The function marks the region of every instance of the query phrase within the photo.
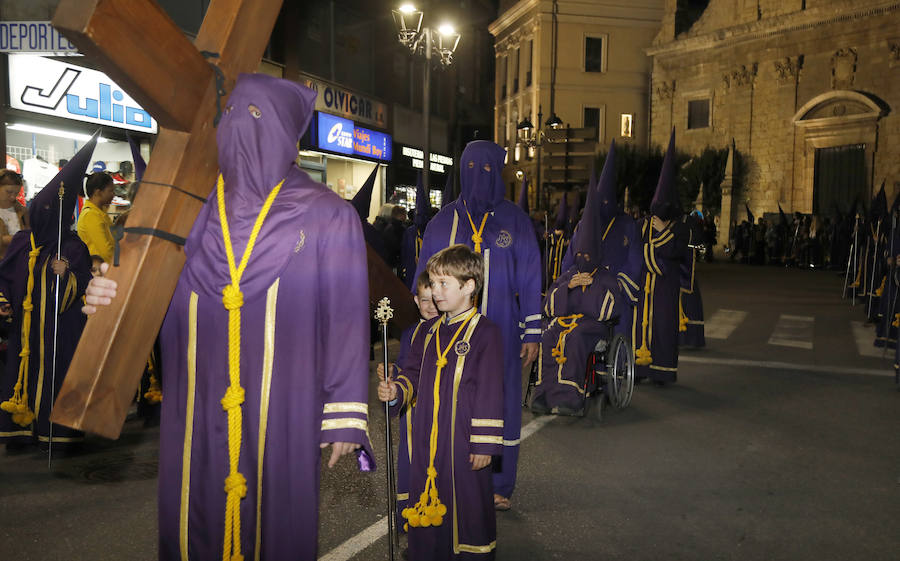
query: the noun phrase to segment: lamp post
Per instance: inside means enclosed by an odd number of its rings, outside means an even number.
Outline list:
[[[526,115],[517,125],[517,132],[519,139],[527,149],[535,149],[537,156],[537,185],[536,192],[537,206],[542,208],[548,212],[549,198],[545,201],[544,198],[545,193],[543,187],[541,179],[542,168],[541,167],[542,146],[544,141],[550,142],[551,140],[546,134],[543,129],[535,127]],[[544,125],[554,130],[562,126],[563,122],[554,112]],[[543,114],[541,105],[539,105],[538,118],[538,124],[542,122]]]
[[[424,71],[423,98],[423,160],[422,179],[426,192],[430,192],[430,91],[432,57],[434,50],[439,54],[441,67],[448,67],[452,62],[452,58],[458,46],[460,35],[450,23],[443,23],[436,29],[422,26],[424,13],[411,4],[407,3],[392,11],[400,43],[409,50],[412,55],[423,55],[425,64]]]

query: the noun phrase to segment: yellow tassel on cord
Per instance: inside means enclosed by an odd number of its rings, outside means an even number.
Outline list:
[[[686,315],[683,310],[683,294],[679,294],[679,332],[686,332],[689,319]]]
[[[472,219],[471,215],[466,207],[467,216],[473,232],[471,239],[474,244],[474,252],[481,254],[481,245],[483,241],[483,233],[489,213],[485,213],[481,222],[480,228],[476,229],[475,225]]]
[[[880,297],[882,296],[885,287],[886,277],[887,276],[883,277],[880,285],[879,288],[877,288],[875,292],[875,296]]]
[[[36,262],[42,247],[35,245],[34,237],[32,232],[30,239],[32,248],[29,253],[28,268],[28,274],[25,298],[23,304],[23,313],[21,335],[21,350],[19,354],[20,360],[17,382],[14,386],[13,396],[8,400],[0,403],[0,409],[11,414],[13,422],[23,427],[27,427],[33,422],[35,415],[28,405],[28,378],[30,351],[30,342],[31,320],[33,305],[32,294],[34,286],[34,271]]]
[[[558,318],[557,323],[564,328],[560,333],[556,346],[552,349],[551,353],[558,364],[564,364],[568,360],[564,355],[564,343],[565,337],[577,327],[577,321],[583,317],[583,314],[575,314]]]
[[[652,361],[652,356],[647,344],[647,334],[649,319],[649,312],[651,289],[651,275],[648,271],[645,283],[642,322],[641,326],[642,342],[641,347],[635,350],[635,364],[640,365],[649,365]]]
[[[898,314],[895,314],[895,318],[891,325],[894,327],[900,327],[900,313],[896,313]]]
[[[441,503],[436,486],[436,480],[437,472],[434,464],[437,450],[438,434],[438,417],[440,402],[440,396],[439,392],[442,368],[448,363],[446,357],[459,336],[469,323],[477,311],[473,308],[457,330],[442,352],[439,336],[440,325],[435,331],[435,340],[437,355],[435,379],[433,386],[433,409],[432,422],[429,445],[429,466],[426,471],[427,478],[424,489],[420,496],[419,501],[412,507],[404,509],[401,514],[408,522],[403,526],[408,532],[408,527],[419,527],[440,526],[447,511],[447,506]]]
[[[226,504],[223,561],[243,561],[240,538],[241,529],[240,502],[246,495],[247,489],[246,479],[238,470],[241,444],[242,422],[241,405],[244,401],[245,391],[240,384],[241,310],[243,298],[239,285],[265,218],[284,181],[279,182],[269,194],[255,222],[239,266],[235,266],[235,261],[225,208],[224,195],[224,181],[220,173],[217,185],[218,206],[222,232],[231,281],[223,290],[223,304],[228,313],[228,341],[229,385],[221,402],[228,417],[228,442],[230,471],[225,480]]]

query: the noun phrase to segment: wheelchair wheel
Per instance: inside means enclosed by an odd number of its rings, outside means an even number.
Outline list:
[[[634,383],[634,362],[633,351],[629,342],[622,334],[616,334],[610,344],[606,357],[607,361],[606,384],[607,396],[611,405],[618,409],[623,409],[629,405],[633,393]]]

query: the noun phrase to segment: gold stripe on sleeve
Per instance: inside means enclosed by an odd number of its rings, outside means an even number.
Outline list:
[[[367,431],[367,421],[362,419],[354,418],[339,418],[337,419],[326,419],[322,421],[321,431],[322,430],[354,429],[358,429],[363,431]]]
[[[503,440],[502,436],[480,435],[470,435],[470,442],[476,444],[494,444],[503,445]]]
[[[504,424],[503,419],[483,419],[473,418],[471,423],[473,427],[487,427],[502,428]]]
[[[333,402],[324,404],[323,412],[324,414],[335,413],[348,413],[350,412],[355,413],[368,414],[368,406],[366,403],[356,402]]]

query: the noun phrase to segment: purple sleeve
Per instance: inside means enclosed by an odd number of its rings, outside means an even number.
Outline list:
[[[473,351],[478,350],[477,354],[473,353],[468,357],[466,369],[474,368],[477,381],[477,389],[472,409],[470,440],[470,454],[501,455],[503,450],[503,353],[498,351],[502,346],[502,339],[498,327],[482,318],[482,322],[475,334],[479,339]]]
[[[428,330],[434,321],[420,323],[411,338],[409,349],[402,359],[398,359],[397,366],[392,377],[398,386],[397,402],[391,407],[391,415],[397,415],[412,402],[416,395],[420,374],[422,359],[425,351],[424,346]]]
[[[371,455],[371,448],[367,434],[369,374],[368,349],[369,342],[368,289],[366,254],[359,218],[351,206],[342,204],[323,220],[323,235],[318,249],[319,275],[318,313],[316,329],[321,355],[319,374],[322,378],[323,424],[320,442],[351,442],[359,444]]]
[[[515,244],[516,290],[519,297],[520,313],[519,323],[524,324],[523,343],[539,343],[541,336],[541,257],[536,238],[532,234],[533,228],[528,217],[517,207],[518,237]]]

